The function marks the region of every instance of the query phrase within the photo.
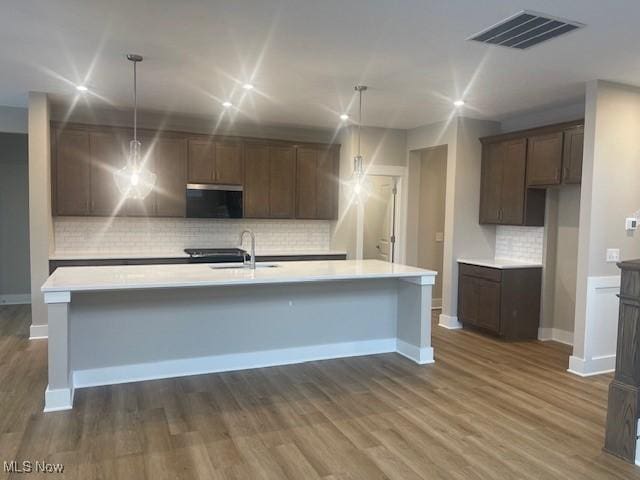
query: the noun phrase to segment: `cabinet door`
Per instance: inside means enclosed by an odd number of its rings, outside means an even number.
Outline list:
[[[495,224],[500,222],[500,213],[501,203],[503,167],[505,152],[505,142],[487,144],[483,148],[480,204],[480,224]]]
[[[186,183],[187,169],[186,162],[187,148],[184,139],[164,138],[158,138],[152,152],[156,177],[156,185],[155,190],[150,196],[155,195],[155,202],[154,215],[161,217],[186,217]]]
[[[569,184],[577,184],[581,183],[584,137],[584,126],[579,126],[571,129],[565,130],[564,135],[563,170],[563,182]]]
[[[318,169],[317,169],[319,153],[316,149],[304,147],[297,148],[296,173],[296,218],[311,219],[315,219],[317,214],[317,189]]]
[[[332,219],[337,217],[337,211],[336,207],[338,193],[337,188],[338,184],[336,166],[337,166],[336,157],[333,150],[320,151],[318,156],[317,171],[316,202],[316,218],[321,219]]]
[[[188,139],[188,183],[210,183],[214,181],[215,144],[214,142],[202,139]]]
[[[90,215],[90,183],[91,169],[89,135],[86,130],[61,130],[56,139],[55,189],[55,211],[57,215]]]
[[[269,212],[270,190],[269,183],[270,170],[269,151],[269,146],[265,145],[253,145],[247,144],[244,149],[244,216],[248,218],[269,218]]]
[[[527,149],[526,151],[527,139],[519,139],[505,142],[503,163],[502,170],[502,180],[500,206],[500,219],[499,223],[513,225],[522,225],[524,221],[525,189],[525,178]]]
[[[214,181],[219,184],[242,185],[243,181],[242,143],[238,143],[216,142],[215,147],[215,176]]]
[[[559,185],[561,181],[561,174],[563,147],[563,132],[556,132],[556,133],[534,136],[528,138],[527,175],[527,185],[533,186]]]
[[[127,146],[127,142],[125,137],[114,132],[91,132],[89,136],[91,157],[90,206],[91,215],[100,216],[108,216],[116,214],[121,206],[121,195],[116,185],[114,172],[122,168],[126,163],[129,152]]]
[[[468,276],[462,274],[459,278],[459,289],[458,293],[459,297],[459,307],[458,316],[463,324],[478,325],[478,298],[475,286],[475,278]]]
[[[285,147],[273,146],[269,148],[269,218],[293,218],[295,213],[295,147]]]
[[[500,283],[477,278],[474,279],[475,291],[477,298],[477,310],[476,325],[496,333],[500,333],[500,313],[501,287]]]

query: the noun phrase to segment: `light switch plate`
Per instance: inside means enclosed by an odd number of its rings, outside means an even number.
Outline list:
[[[436,232],[435,239],[436,242],[443,242],[444,240],[444,232]]]
[[[616,248],[610,248],[606,250],[606,262],[610,263],[614,263],[619,261],[620,259],[620,250]]]

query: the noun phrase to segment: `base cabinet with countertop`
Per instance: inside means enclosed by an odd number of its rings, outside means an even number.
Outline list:
[[[541,279],[542,271],[541,267],[513,266],[505,268],[494,268],[481,265],[459,263],[458,296],[458,319],[465,326],[475,327],[499,336],[507,340],[528,340],[537,339],[540,313]]]

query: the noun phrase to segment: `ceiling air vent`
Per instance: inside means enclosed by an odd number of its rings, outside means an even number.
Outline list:
[[[523,11],[508,18],[469,38],[471,40],[494,45],[520,49],[525,49],[582,27],[584,24],[529,11]]]

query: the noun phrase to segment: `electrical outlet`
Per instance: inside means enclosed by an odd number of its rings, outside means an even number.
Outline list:
[[[614,263],[619,261],[620,259],[620,249],[614,248],[610,248],[606,250],[606,262],[609,263]]]
[[[629,217],[625,219],[625,229],[629,231],[632,230],[636,230],[638,226],[638,222],[637,218],[631,217]]]

